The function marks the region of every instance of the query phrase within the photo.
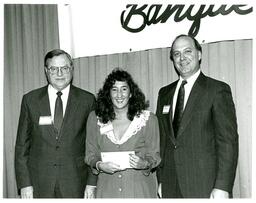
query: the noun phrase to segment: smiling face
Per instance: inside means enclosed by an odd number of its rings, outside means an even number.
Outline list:
[[[128,103],[131,96],[129,85],[128,86],[127,82],[121,81],[116,81],[110,91],[110,96],[115,110],[119,110],[124,109],[128,110]]]
[[[62,90],[69,85],[72,79],[73,75],[73,69],[71,66],[70,61],[66,55],[64,54],[62,54],[58,56],[54,56],[53,58],[49,58],[47,61],[47,67],[45,67],[46,74],[48,79],[48,81],[56,90],[60,91]],[[48,70],[52,67],[57,67],[57,72],[55,73],[50,72],[50,70]],[[69,71],[64,71],[59,67],[70,67]]]
[[[172,52],[172,56],[174,65],[177,70],[181,76],[182,78],[186,79],[188,78],[198,71],[200,67],[200,63],[199,62],[201,58],[201,52],[196,49],[195,45],[193,40],[189,37],[184,36],[179,38],[174,42]]]

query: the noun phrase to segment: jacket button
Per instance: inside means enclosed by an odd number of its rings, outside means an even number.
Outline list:
[[[56,146],[56,150],[57,150],[61,147],[58,146]]]

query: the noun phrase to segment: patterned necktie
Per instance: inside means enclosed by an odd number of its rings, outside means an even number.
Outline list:
[[[184,86],[187,82],[186,80],[183,80],[181,86],[180,86],[178,94],[177,99],[175,110],[173,122],[173,127],[175,139],[177,136],[177,134],[182,117],[183,112],[184,102],[185,91]]]
[[[62,93],[63,92],[58,91],[57,94],[57,96],[55,104],[54,120],[54,125],[57,130],[59,131],[61,127],[63,118],[63,106],[61,97]]]

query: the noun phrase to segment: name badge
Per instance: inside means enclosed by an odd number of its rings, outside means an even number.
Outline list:
[[[164,105],[162,113],[164,114],[168,114],[170,109],[170,105]]]
[[[39,125],[51,125],[52,123],[52,117],[50,116],[40,116],[39,121]]]
[[[113,127],[111,123],[109,124],[108,124],[104,126],[100,127],[100,134],[105,134],[110,131],[113,131]]]

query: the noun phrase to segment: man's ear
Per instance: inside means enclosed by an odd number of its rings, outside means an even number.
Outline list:
[[[202,58],[202,54],[199,50],[198,55],[198,60],[200,61]]]
[[[47,78],[48,78],[48,71],[47,67],[44,67],[44,72]]]

